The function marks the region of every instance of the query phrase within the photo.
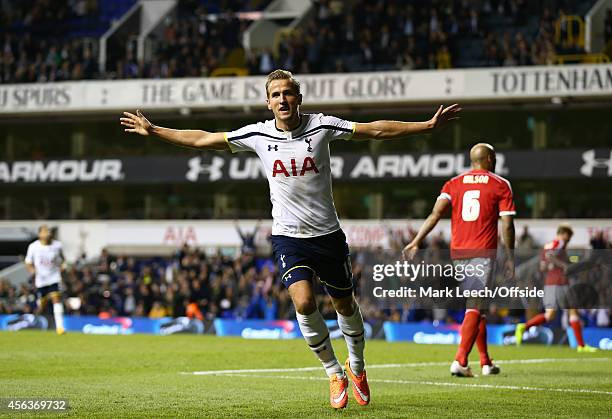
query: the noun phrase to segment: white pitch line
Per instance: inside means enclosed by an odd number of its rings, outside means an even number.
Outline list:
[[[414,385],[423,385],[447,387],[481,388],[490,389],[500,389],[507,390],[530,391],[556,392],[567,393],[582,393],[608,395],[612,396],[612,391],[593,390],[587,389],[555,388],[504,385],[482,384],[457,383],[429,381],[407,380],[368,379],[369,383],[407,384]],[[288,379],[303,380],[328,381],[328,379],[323,377],[306,377],[294,376],[272,375],[235,374],[229,375],[233,377],[260,378]]]
[[[309,371],[313,371],[320,370],[322,367],[304,367],[302,368],[280,368],[258,369],[245,369],[223,370],[196,371],[194,372],[182,372],[179,374],[188,375],[219,375],[241,373],[252,373],[275,372],[290,372]]]
[[[298,372],[317,371],[322,370],[320,366],[316,367],[286,368],[250,369],[215,370],[186,372],[179,372],[183,375],[214,375],[235,374],[256,373],[279,372]],[[585,360],[599,362],[607,362],[612,361],[612,358],[591,358],[585,357],[583,358],[549,358],[533,359],[511,360],[496,360],[500,365],[505,364],[524,364],[547,363],[570,362],[580,362]],[[366,367],[370,369],[402,368],[436,366],[444,366],[449,364],[449,362],[419,362],[416,363],[373,364]]]

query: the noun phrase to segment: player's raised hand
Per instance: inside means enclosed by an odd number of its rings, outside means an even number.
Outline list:
[[[149,135],[153,126],[143,114],[137,109],[136,115],[129,112],[123,112],[124,117],[120,118],[121,124],[127,127],[124,131],[130,133],[134,133],[145,136]]]
[[[413,260],[416,254],[419,249],[419,244],[414,241],[412,241],[412,242],[405,246],[402,252],[402,255],[405,260]]]
[[[434,116],[429,120],[432,130],[443,126],[449,122],[460,118],[458,115],[461,112],[462,108],[460,108],[458,104],[454,104],[445,108],[441,104]]]

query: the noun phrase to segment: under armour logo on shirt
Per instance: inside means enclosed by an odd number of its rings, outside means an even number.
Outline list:
[[[292,277],[290,273],[289,275],[287,275],[285,280],[290,280]]]
[[[281,255],[280,259],[282,263],[282,267],[285,268],[286,266],[286,264],[284,260],[285,256],[284,254],[282,255]]]
[[[612,152],[610,152],[609,158],[599,158],[595,156],[595,150],[592,149],[587,151],[582,154],[584,164],[579,171],[585,176],[592,177],[595,168],[602,169],[608,168],[607,172],[608,176],[612,176]]]
[[[308,145],[307,151],[310,152],[314,151],[313,150],[311,146],[311,143],[312,139],[308,138],[309,139],[305,139],[305,141]]]
[[[271,150],[278,151],[278,145],[273,145],[275,146],[269,145],[268,146],[268,151],[273,151]]]

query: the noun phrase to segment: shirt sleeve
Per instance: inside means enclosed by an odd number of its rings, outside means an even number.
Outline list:
[[[351,139],[354,133],[355,129],[355,122],[344,120],[336,117],[324,115],[320,114],[320,121],[322,126],[327,129],[330,134],[330,140],[334,140],[338,139],[347,140]]]
[[[29,264],[33,264],[34,263],[33,246],[34,245],[30,244],[27,249],[27,253],[25,258],[25,262]]]
[[[237,130],[224,133],[224,136],[232,153],[249,151],[251,152],[255,152],[255,143],[257,135],[261,132],[260,124],[250,124]]]
[[[449,201],[450,203],[451,199],[451,181],[447,181],[443,186],[441,190],[440,194],[437,198],[437,200],[441,199],[445,199]]]
[[[549,260],[552,256],[556,257],[560,255],[560,253],[564,250],[564,246],[565,244],[563,241],[559,240],[555,240],[549,243],[548,243],[544,246],[544,250],[543,255],[544,255],[544,259]]]
[[[502,182],[500,199],[499,202],[499,216],[512,215],[516,214],[515,206],[513,200],[513,194],[512,189],[509,182],[505,181],[506,182]]]

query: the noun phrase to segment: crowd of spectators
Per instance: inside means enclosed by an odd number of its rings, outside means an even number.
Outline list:
[[[555,40],[555,23],[564,15],[575,12],[580,1],[564,0],[541,2],[528,2],[524,0],[490,0],[476,1],[444,0],[432,1],[416,0],[408,3],[396,0],[358,0],[346,2],[330,0],[315,0],[313,15],[301,29],[281,33],[278,43],[260,50],[246,51],[245,62],[249,74],[266,74],[278,67],[288,69],[299,74],[422,69],[442,69],[454,67],[508,66],[552,64],[557,53],[581,52],[578,44]],[[143,76],[176,75],[206,76],[222,63],[233,48],[240,48],[240,40],[250,21],[239,20],[232,14],[223,19],[209,20],[209,10],[194,1],[179,20],[167,24],[167,34],[158,42],[152,68],[161,67],[161,71],[147,71],[147,64],[141,64]],[[565,35],[568,29],[566,24],[561,26]],[[172,37],[173,32],[180,32],[182,36]]]
[[[64,274],[63,285],[63,295],[67,314],[153,317],[180,316],[193,316],[205,318],[226,317],[259,318],[286,318],[290,316],[291,303],[288,296],[276,279],[276,270],[269,258],[256,258],[252,252],[246,252],[233,258],[220,252],[209,254],[197,249],[184,246],[170,258],[138,258],[112,255],[105,251],[94,261],[86,261],[84,256],[71,265]],[[28,283],[16,289],[3,280],[0,290],[0,312],[34,312],[36,307],[35,294]]]
[[[97,38],[84,36],[88,32],[76,29],[101,24],[100,5],[97,0],[4,0],[9,7],[3,7],[0,16],[2,50],[0,56],[0,83],[56,81],[103,78],[120,79],[131,78],[206,77],[217,68],[227,65],[227,59],[235,51],[244,56],[244,65],[250,74],[266,74],[278,66],[299,73],[345,72],[451,68],[457,67],[506,66],[553,64],[556,54],[582,52],[578,43],[567,43],[567,36],[555,40],[555,26],[558,19],[573,13],[588,0],[553,0],[541,2],[529,2],[525,0],[439,0],[433,1],[415,0],[408,3],[397,0],[357,0],[346,2],[335,0],[315,0],[313,15],[302,28],[282,35],[278,44],[262,50],[243,51],[242,36],[253,20],[239,18],[237,13],[263,10],[270,0],[241,0],[218,2],[199,0],[180,0],[176,14],[164,20],[162,29],[150,36],[151,59],[137,60],[134,44],[127,41],[109,54],[113,58],[104,71],[99,68]],[[610,38],[612,17],[607,16],[605,38]],[[567,35],[571,22],[560,25],[562,35]]]
[[[484,55],[485,66],[512,66],[535,65],[550,65],[555,64],[556,56],[566,54],[581,54],[585,52],[579,41],[579,30],[574,22],[567,19],[568,13],[562,8],[553,13],[551,9],[544,7],[538,15],[537,26],[533,24],[531,31],[504,30],[500,38],[499,33],[489,32],[483,39]],[[512,12],[510,18],[514,24],[520,24],[527,21],[524,8],[510,8]],[[558,22],[560,30],[559,39],[556,38],[556,26]],[[572,37],[568,34],[571,26]]]
[[[119,255],[115,256],[105,251],[94,261],[88,261],[84,256],[70,265],[64,276],[63,293],[66,315],[130,316],[155,318],[184,316],[201,319],[226,318],[291,319],[295,314],[288,294],[279,280],[275,265],[269,256],[255,256],[250,232],[242,233],[246,239],[241,252],[232,257],[220,251],[209,253],[185,245],[169,258],[137,258]],[[358,288],[357,292],[364,317],[369,320],[461,322],[462,309],[424,307],[424,301],[414,300],[406,303],[381,306],[380,301],[374,301],[361,294],[366,268],[374,256],[379,262],[386,257],[396,261],[403,246],[416,232],[410,229],[405,231],[393,230],[390,243],[391,250],[385,254],[381,249],[357,250],[353,252],[353,271]],[[15,288],[5,280],[0,280],[0,313],[32,313],[36,311],[35,290],[27,282]],[[517,271],[530,269],[530,265],[537,266],[539,244],[535,241],[526,227],[517,238]],[[525,310],[504,308],[492,305],[490,309],[491,323],[519,322]],[[325,318],[335,319],[335,312],[329,299],[325,297],[321,285],[316,283],[320,309]],[[433,235],[426,247],[429,254],[448,249],[448,243],[443,234]],[[600,231],[593,235],[591,244],[594,249],[611,248],[610,244]],[[583,313],[593,318],[591,325],[608,325],[600,312],[594,311]],[[584,277],[585,281],[596,283],[596,279]],[[609,275],[598,271],[596,275]]]
[[[103,2],[96,0],[3,0],[0,12],[0,83],[22,83],[88,79],[95,79],[103,76],[99,71],[97,55],[97,47],[98,39],[109,26],[112,19],[118,17],[130,7],[137,0],[114,0]]]
[[[246,19],[238,19],[236,12],[250,12],[263,10],[270,0],[242,0],[219,2],[204,2],[200,0],[179,0],[176,15],[163,20],[161,33],[153,33],[149,38],[152,50],[152,59],[147,61],[137,61],[133,46],[127,47],[123,56],[118,59],[114,67],[106,73],[106,77],[119,79],[130,78],[166,78],[189,77],[207,77],[214,70],[222,65],[230,53],[237,49],[242,50],[242,36],[251,21]]]
[[[451,68],[451,52],[453,37],[459,33],[470,33],[468,5],[455,14],[452,9],[461,2],[437,2],[417,1],[411,2],[358,0],[354,2],[344,2],[321,0],[316,2],[314,15],[304,29],[282,37],[276,54],[269,50],[257,52],[249,57],[248,64],[250,73],[265,74],[272,67],[284,67],[300,73],[307,73],[436,68]]]
[[[608,56],[612,55],[612,9],[607,9],[605,18],[604,23],[604,32],[605,50]]]

